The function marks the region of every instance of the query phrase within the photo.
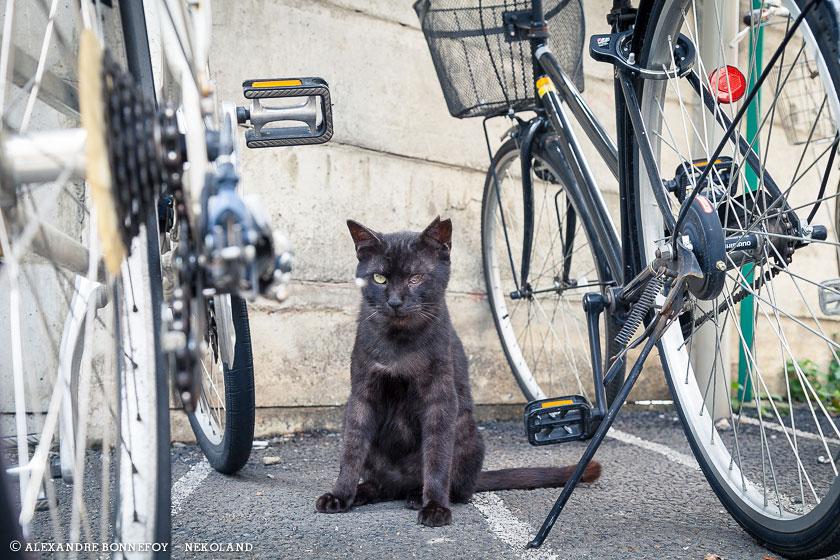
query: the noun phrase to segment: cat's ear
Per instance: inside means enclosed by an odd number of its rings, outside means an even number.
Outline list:
[[[451,248],[451,244],[452,224],[450,218],[442,221],[438,215],[432,222],[421,234],[421,239],[427,244],[438,250],[446,251],[447,255]]]
[[[362,260],[370,255],[370,253],[378,249],[382,243],[379,234],[357,222],[351,220],[347,220],[347,225],[354,242],[358,259]]]

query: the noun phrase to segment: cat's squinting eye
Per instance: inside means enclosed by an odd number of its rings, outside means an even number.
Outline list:
[[[383,284],[386,282],[386,278],[383,275],[379,274],[373,274],[373,280],[378,284]]]
[[[415,284],[419,283],[423,276],[419,274],[415,274],[410,277],[409,282],[411,284]]]

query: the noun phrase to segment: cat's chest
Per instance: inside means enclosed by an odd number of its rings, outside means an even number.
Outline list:
[[[408,351],[400,353],[378,352],[377,355],[371,356],[368,365],[369,372],[374,375],[381,376],[406,377],[415,377],[428,371],[431,364],[429,359],[424,352],[416,351]]]

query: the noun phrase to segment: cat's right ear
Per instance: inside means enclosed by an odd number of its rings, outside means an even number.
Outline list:
[[[347,225],[355,245],[357,257],[360,261],[368,257],[373,252],[379,249],[381,245],[381,239],[379,234],[357,222],[351,220],[347,220]]]

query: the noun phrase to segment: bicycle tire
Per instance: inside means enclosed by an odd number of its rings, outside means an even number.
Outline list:
[[[752,502],[742,473],[748,468],[742,464],[741,449],[736,459],[734,451],[727,451],[725,445],[714,445],[719,441],[723,442],[713,413],[707,414],[713,424],[707,433],[700,430],[697,411],[698,403],[702,415],[707,403],[704,396],[702,402],[693,398],[699,391],[699,386],[688,378],[691,361],[690,353],[685,357],[685,342],[681,343],[683,335],[673,332],[684,328],[678,324],[670,329],[660,343],[660,357],[676,408],[692,451],[713,491],[735,521],[762,545],[786,557],[800,559],[821,558],[840,551],[840,479],[835,478],[829,486],[819,506],[799,516],[791,515],[786,519],[782,514],[783,494],[776,488],[779,513],[778,520],[774,517],[775,509],[767,507],[767,491],[765,486],[765,506],[763,511]],[[809,33],[820,40],[814,41],[825,64],[827,75],[820,70],[826,88],[833,88],[835,100],[840,83],[840,58],[838,48],[838,10],[828,2],[815,4],[803,22],[803,33]],[[642,67],[656,67],[654,50],[660,49],[665,37],[675,35],[671,18],[686,8],[687,1],[651,0],[640,5],[637,20],[640,29],[645,29],[639,60]],[[637,194],[650,186],[642,184],[645,171],[637,150],[632,164],[635,189],[635,212],[631,215],[635,222],[628,230],[637,232],[640,262],[645,263],[652,259],[653,233],[645,229],[648,225],[643,216],[646,204],[650,205],[650,200]],[[638,88],[643,118],[654,114],[653,107],[664,100],[655,101],[657,90],[646,83]],[[733,455],[729,458],[729,470],[735,464],[742,476],[743,493],[727,478],[722,452]],[[652,124],[656,119],[647,118],[645,123],[650,125],[649,136],[654,138],[661,125]],[[770,445],[766,438],[761,445],[762,459],[765,445],[769,455]],[[805,0],[796,0],[796,8],[801,9],[806,5]],[[742,416],[740,412],[733,420],[741,426]],[[632,133],[628,133],[625,142],[635,142]],[[749,434],[748,428],[738,427],[742,434]],[[718,334],[718,345],[724,345],[722,335]],[[741,396],[741,410],[747,397]],[[796,10],[792,10],[791,21],[797,15]],[[776,89],[776,94],[785,87],[786,83]],[[684,381],[681,372],[684,367],[686,373]],[[660,108],[661,120],[665,119],[664,113]],[[745,449],[747,444],[742,442],[740,448]],[[741,388],[742,394],[747,394],[746,389]],[[774,470],[772,474],[775,483],[776,475]],[[802,44],[811,44],[803,39]],[[684,356],[680,362],[680,351]],[[762,414],[759,410],[759,423]]]
[[[498,207],[493,169],[500,183],[501,190],[502,175],[507,167],[519,161],[519,148],[515,139],[510,139],[501,146],[494,156],[486,177],[482,205],[481,237],[482,241],[482,258],[484,277],[488,300],[495,327],[510,369],[525,398],[531,401],[557,396],[545,385],[545,378],[540,383],[531,370],[536,364],[527,364],[517,341],[509,336],[512,322],[508,320],[507,303],[510,294],[515,288],[512,282],[503,288],[495,277],[494,268],[498,266],[510,267],[508,260],[497,264],[498,253],[492,240],[495,226],[494,209]],[[607,307],[601,322],[601,336],[610,343],[606,352],[602,349],[605,373],[611,357],[621,350],[616,347],[615,338],[621,327]],[[555,182],[559,178],[557,156],[552,149],[546,147],[547,136],[537,136],[532,149],[534,158],[548,169]],[[606,390],[607,404],[612,402],[623,382],[625,370],[623,366]],[[597,239],[589,221],[580,221],[590,252]],[[593,387],[591,365],[585,372],[584,387]],[[587,328],[581,302],[575,301],[575,309],[583,319],[583,329]],[[575,196],[569,196],[567,200],[580,216],[579,205]],[[596,264],[598,281],[602,282],[604,278],[600,264]],[[580,348],[588,353],[588,339]],[[593,262],[599,263],[596,255],[592,253]],[[588,291],[598,290],[596,285]],[[575,247],[574,252],[581,250]]]
[[[170,449],[169,386],[169,372],[161,343],[160,327],[163,323],[163,290],[160,248],[158,206],[153,203],[145,221],[145,233],[149,271],[149,288],[151,303],[154,367],[155,390],[153,395],[156,413],[156,432],[153,448],[156,455],[156,491],[154,495],[154,528],[152,532],[153,542],[171,544],[171,472]],[[119,1],[119,5],[123,35],[126,48],[127,67],[144,93],[152,99],[156,96],[144,3]],[[171,550],[167,548],[153,555],[158,558],[169,558]]]
[[[230,368],[220,360],[223,370],[225,401],[224,405],[225,423],[219,440],[216,435],[208,431],[208,425],[197,416],[196,411],[200,414],[202,409],[187,413],[193,431],[202,450],[211,466],[219,472],[226,474],[235,473],[243,467],[249,459],[254,435],[255,415],[255,395],[253,358],[249,322],[246,301],[240,297],[231,294],[232,325],[236,336],[233,363]],[[202,393],[203,400],[210,389],[205,387]]]

